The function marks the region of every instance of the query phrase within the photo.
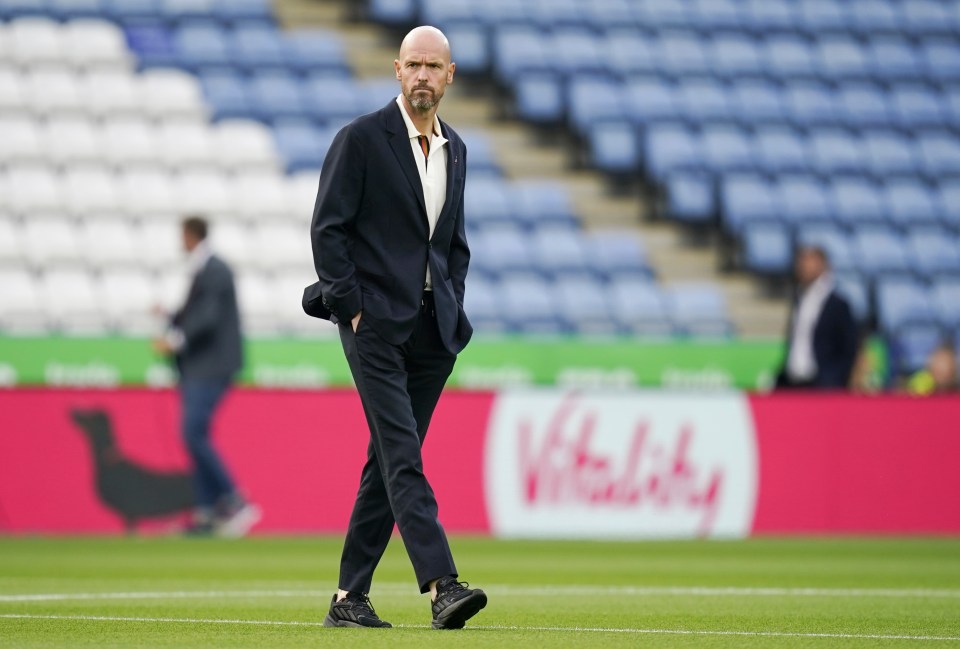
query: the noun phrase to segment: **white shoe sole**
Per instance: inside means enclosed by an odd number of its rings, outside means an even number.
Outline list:
[[[228,519],[222,522],[217,529],[217,534],[222,537],[229,538],[240,538],[248,534],[252,527],[258,523],[262,517],[262,513],[259,507],[248,503],[239,510]]]

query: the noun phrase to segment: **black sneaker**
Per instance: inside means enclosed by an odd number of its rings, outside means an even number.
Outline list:
[[[437,596],[432,605],[433,620],[432,625],[434,629],[462,629],[467,621],[487,605],[487,597],[482,589],[470,589],[466,582],[459,582],[453,577],[444,577],[437,582]]]
[[[355,627],[388,628],[393,626],[389,623],[382,620],[378,617],[366,595],[355,593],[349,593],[346,598],[338,602],[336,594],[333,597],[330,609],[323,622],[324,627]]]

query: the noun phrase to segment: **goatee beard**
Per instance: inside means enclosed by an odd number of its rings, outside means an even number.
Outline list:
[[[429,89],[415,88],[407,98],[411,106],[418,111],[423,112],[429,111],[431,109],[438,103],[438,98],[434,98],[432,91],[431,94],[430,99],[416,93],[417,90],[426,90],[430,93]]]

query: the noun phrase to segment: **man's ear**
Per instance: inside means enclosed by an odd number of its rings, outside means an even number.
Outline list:
[[[453,82],[454,75],[456,67],[455,62],[451,62],[448,68],[447,83],[449,84]]]
[[[395,69],[395,75],[397,80],[401,80],[400,65],[400,61],[395,59],[394,63]]]

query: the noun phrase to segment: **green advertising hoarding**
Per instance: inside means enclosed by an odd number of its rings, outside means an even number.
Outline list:
[[[777,341],[641,341],[630,339],[587,340],[562,338],[546,339],[476,337],[460,357],[449,384],[466,388],[492,388],[522,385],[558,385],[570,387],[623,387],[638,386],[707,389],[739,388],[752,390],[769,388],[782,351]],[[175,381],[171,365],[153,353],[147,340],[138,338],[0,337],[0,386],[29,385],[90,386],[142,385],[167,386]],[[241,382],[262,387],[315,387],[349,385],[352,381],[337,338],[314,339],[251,339],[246,342],[246,363]]]

